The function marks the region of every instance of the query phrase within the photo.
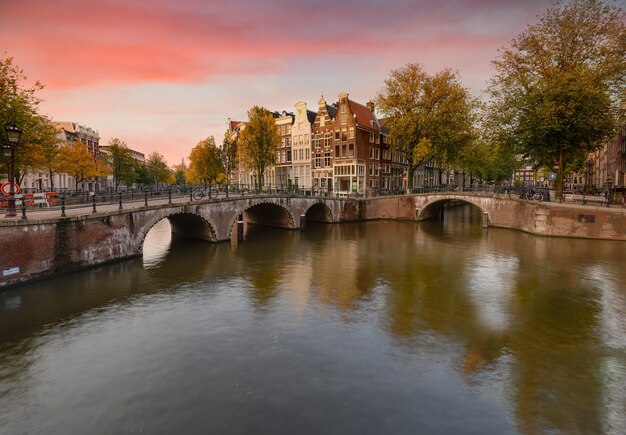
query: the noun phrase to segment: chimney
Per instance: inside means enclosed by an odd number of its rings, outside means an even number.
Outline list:
[[[366,104],[366,106],[373,114],[375,106],[375,105],[372,101],[368,101]]]

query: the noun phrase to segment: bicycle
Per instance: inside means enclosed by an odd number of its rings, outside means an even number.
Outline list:
[[[219,193],[218,187],[214,186],[209,186],[205,188],[200,187],[193,190],[192,196],[194,200],[200,200],[207,196],[210,199],[216,199]]]
[[[529,200],[543,201],[544,197],[542,192],[531,190],[527,190],[525,194],[525,198]]]

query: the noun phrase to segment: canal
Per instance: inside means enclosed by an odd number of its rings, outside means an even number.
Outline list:
[[[481,217],[467,206],[447,210],[444,222],[377,222],[331,225],[309,223],[305,232],[251,226],[244,244],[234,245],[172,239],[167,220],[150,230],[142,257],[0,291],[0,434],[201,434],[386,434],[626,433],[626,268],[623,242],[544,238],[513,231],[481,228]]]

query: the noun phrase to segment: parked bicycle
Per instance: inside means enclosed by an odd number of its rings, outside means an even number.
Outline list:
[[[533,190],[528,190],[524,192],[524,197],[529,200],[543,201],[544,199],[544,195],[542,192]]]
[[[210,199],[216,199],[219,194],[219,189],[215,186],[209,186],[205,187],[200,187],[193,190],[192,194],[193,200],[200,200],[206,197]]]

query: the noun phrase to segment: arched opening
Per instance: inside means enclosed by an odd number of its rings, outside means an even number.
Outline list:
[[[214,230],[206,220],[197,214],[189,213],[179,213],[167,216],[171,226],[171,231],[174,236],[209,241],[216,241],[216,236]]]
[[[420,214],[420,220],[425,221],[421,227],[425,231],[440,235],[451,237],[464,236],[474,236],[479,237],[483,232],[483,227],[486,227],[485,215],[480,207],[467,201],[455,199],[446,199],[430,203]]]
[[[444,199],[427,205],[421,212],[419,216],[419,220],[448,221],[446,220],[463,221],[469,223],[483,223],[483,210],[474,204],[467,201],[456,199]]]
[[[319,222],[332,223],[332,212],[326,204],[322,203],[317,203],[313,205],[306,211],[305,216],[306,221],[315,222]]]
[[[214,230],[209,222],[197,214],[187,213],[177,213],[165,217],[161,219],[148,229],[139,247],[139,252],[143,253],[144,265],[148,266],[160,263],[170,250],[172,245],[184,240],[207,241],[216,241],[216,235]]]
[[[281,228],[292,229],[295,227],[294,221],[287,209],[277,204],[268,202],[266,203],[260,203],[249,208],[244,211],[244,219],[247,224],[268,226]]]

